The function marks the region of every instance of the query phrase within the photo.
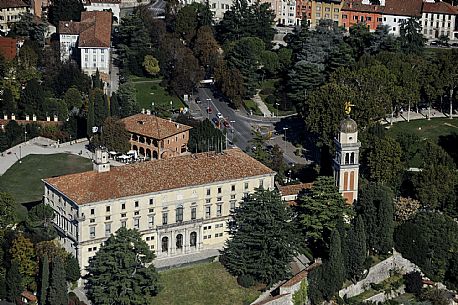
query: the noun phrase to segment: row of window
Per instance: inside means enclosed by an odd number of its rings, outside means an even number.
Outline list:
[[[328,19],[330,18],[330,14],[326,14],[325,13],[324,18]],[[316,13],[316,17],[319,18],[321,17],[321,14],[320,13]],[[334,15],[334,19],[339,19],[339,15]]]
[[[450,28],[451,27],[451,23],[450,22],[444,23],[446,22],[442,22],[439,24],[440,23],[436,21],[436,28],[438,28],[440,24],[440,27],[446,27]],[[430,24],[430,27],[433,27],[434,26],[434,22],[432,20],[429,24]],[[425,19],[424,26],[426,27],[428,26],[428,23]]]
[[[216,233],[214,237],[216,238],[224,236],[223,235],[223,233]],[[212,235],[205,235],[204,234],[203,239],[211,239]]]
[[[433,18],[437,19],[441,19],[441,14],[442,16],[442,20],[444,21],[446,20],[446,15],[443,14],[426,13],[426,18],[435,19]],[[447,18],[449,20],[451,20],[451,15],[447,15],[448,17]]]
[[[325,7],[325,12],[329,12],[332,10],[328,7]],[[339,8],[334,8],[333,10],[334,12],[338,12],[340,11]],[[316,11],[321,11],[321,7],[319,6],[317,6],[316,9]]]

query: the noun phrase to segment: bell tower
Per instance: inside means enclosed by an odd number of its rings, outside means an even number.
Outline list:
[[[107,150],[99,147],[97,147],[93,155],[93,170],[100,173],[102,172],[106,172],[110,171],[110,164],[108,158],[108,154]]]
[[[348,116],[347,118],[341,121],[337,137],[334,140],[336,147],[336,155],[333,161],[333,169],[335,182],[340,192],[347,202],[347,203],[352,204],[358,197],[359,164],[359,149],[361,144],[358,140],[358,131],[356,122]]]

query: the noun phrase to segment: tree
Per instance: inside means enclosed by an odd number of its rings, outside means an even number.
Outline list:
[[[234,68],[233,69],[229,69],[224,59],[219,59],[215,66],[215,70],[214,75],[216,86],[220,88],[221,92],[228,98],[233,106],[238,109],[243,106],[243,98],[245,95],[245,88],[243,82],[242,76],[239,70]]]
[[[201,14],[203,17],[202,11],[209,9],[207,5],[200,3],[194,2],[181,8],[178,12],[176,17],[175,28],[175,32],[177,33],[189,44],[195,37],[199,27],[202,25],[200,18]],[[206,26],[211,25],[210,23]]]
[[[0,192],[0,236],[3,236],[5,230],[16,222],[16,216],[15,209],[16,203],[13,197],[8,193],[4,192]]]
[[[7,272],[6,278],[6,282],[7,300],[15,303],[20,296],[20,295],[24,290],[23,280],[22,279],[21,274],[19,271],[19,264],[17,261],[13,260],[10,267]]]
[[[412,17],[406,20],[402,20],[400,27],[400,36],[399,38],[401,46],[401,50],[407,53],[422,53],[426,39],[423,37],[421,29],[422,29],[420,22],[417,18]]]
[[[458,251],[458,224],[450,217],[444,214],[423,211],[419,213],[413,218],[403,223],[395,229],[395,244],[396,250],[402,253],[403,257],[407,258],[417,265],[427,277],[434,281],[444,281],[447,270],[454,256]]]
[[[32,285],[34,282],[34,278],[37,273],[38,267],[36,259],[35,251],[33,243],[27,238],[20,234],[13,241],[9,250],[12,259],[18,263],[19,272],[21,275],[24,286]]]
[[[58,27],[60,21],[79,21],[81,13],[84,9],[82,2],[79,0],[55,0],[49,8],[48,19],[54,26]]]
[[[16,101],[10,88],[6,87],[3,92],[2,97],[0,101],[0,110],[7,114],[16,113],[17,109]]]
[[[345,268],[343,256],[341,250],[341,241],[339,233],[337,230],[334,230],[331,236],[330,248],[329,255],[328,259],[323,263],[323,271],[322,273],[324,285],[321,288],[323,296],[325,300],[330,301],[331,299],[341,288],[345,279]]]
[[[111,235],[100,248],[96,255],[90,259],[87,269],[88,273],[88,280],[86,286],[89,298],[94,305],[115,303],[125,305],[150,304],[153,297],[159,292],[158,279],[158,274],[152,263],[155,256],[138,231],[124,228],[120,228],[115,235]],[[123,289],[118,289],[118,287],[123,287]],[[145,266],[150,263],[149,267]]]
[[[82,97],[80,92],[77,88],[73,87],[70,87],[65,93],[64,98],[63,98],[69,110],[73,110],[71,109],[76,108],[78,109],[81,108],[82,104]]]
[[[41,275],[40,273],[41,279],[40,283],[39,304],[41,305],[46,305],[47,296],[48,292],[49,284],[49,263],[47,255],[44,255],[41,260]]]
[[[394,215],[393,200],[394,196],[391,190],[385,186],[373,183],[362,185],[359,193],[359,197],[355,209],[357,214],[361,215],[365,226],[367,250],[372,253],[386,254],[392,251],[393,245]]]
[[[306,279],[300,282],[300,286],[298,290],[294,293],[292,298],[293,302],[293,305],[303,305],[307,303],[308,297],[307,290],[308,292],[308,283]]]
[[[132,83],[128,82],[120,85],[116,95],[119,106],[120,106],[119,111],[119,116],[124,117],[132,115],[137,113],[141,110],[136,100],[136,91],[135,87]]]
[[[23,142],[23,127],[19,126],[19,125],[16,121],[10,120],[5,127],[5,134],[8,142],[8,146],[10,147],[14,146],[19,143]]]
[[[39,79],[40,77],[37,67],[38,59],[38,55],[34,46],[31,42],[27,43],[27,41],[20,50],[17,58],[16,69],[16,76],[18,80],[22,83],[28,82],[33,79]]]
[[[404,280],[406,288],[406,292],[411,293],[413,293],[417,295],[421,292],[423,284],[422,281],[422,277],[421,273],[417,271],[413,271],[404,275]]]
[[[48,300],[49,304],[58,305],[67,305],[68,303],[67,290],[67,286],[64,261],[58,256],[53,259],[51,266],[51,276],[49,290]]]
[[[384,138],[378,139],[372,144],[372,149],[368,152],[367,161],[368,175],[371,181],[378,183],[390,185],[398,185],[400,176],[403,166],[401,160],[401,154],[402,154],[400,146],[392,137],[385,137]]]
[[[147,73],[153,76],[157,75],[160,71],[159,63],[158,60],[151,55],[147,55],[144,57],[143,66]]]
[[[39,83],[37,79],[33,79],[28,81],[25,88],[21,93],[20,101],[18,104],[18,109],[22,115],[29,114],[29,115],[33,114],[42,115],[42,111],[44,102],[45,101],[43,87]]]
[[[29,37],[30,40],[38,43],[39,46],[43,47],[44,43],[46,28],[46,23],[39,19],[34,17],[34,15],[30,13],[21,13],[21,19],[17,22],[12,23],[11,30],[8,34],[11,36],[16,36]]]
[[[198,126],[190,130],[190,137],[188,147],[189,147],[189,151],[194,153],[212,151],[221,151],[221,148],[225,148],[225,143],[226,139],[225,136],[220,129],[215,128],[213,124],[207,119],[203,120],[205,121],[200,122]]]
[[[54,212],[53,208],[48,205],[42,203],[33,207],[30,211],[26,222],[26,226],[28,230],[31,234],[34,242],[39,242],[45,240],[51,240],[56,237],[56,233],[54,228],[52,224],[52,220],[54,219]]]
[[[97,141],[99,144],[107,148],[107,149],[122,153],[126,153],[130,148],[130,142],[129,144],[130,134],[126,129],[123,122],[117,119],[112,117],[107,117],[104,122],[101,133]]]
[[[292,215],[290,209],[282,200],[278,192],[261,189],[256,190],[254,194],[248,195],[240,206],[232,214],[233,219],[229,232],[232,238],[227,241],[224,248],[221,252],[221,261],[228,271],[235,276],[250,276],[256,281],[265,284],[269,287],[280,280],[287,278],[289,272],[289,265],[296,251],[295,228],[290,220]]]
[[[352,211],[350,206],[345,201],[335,185],[334,178],[322,176],[317,178],[310,190],[298,198],[298,220],[304,232],[304,236],[308,244],[314,251],[319,253],[325,252],[328,248],[331,233],[336,227],[338,220],[342,217],[352,215]]]
[[[71,282],[76,282],[81,276],[79,263],[75,256],[71,255],[73,254],[69,254],[66,256],[65,263],[65,267],[66,281]]]
[[[104,121],[108,116],[109,111],[107,102],[104,94],[102,90],[100,89],[93,89],[90,93],[89,99],[89,103],[94,105],[89,107],[91,111],[91,107],[93,107],[94,111],[94,125],[92,126],[102,126]]]
[[[194,44],[193,50],[195,55],[198,59],[201,65],[205,68],[207,73],[212,72],[218,60],[221,56],[219,52],[220,52],[220,47],[215,38],[214,37],[212,28],[208,26],[203,26],[197,31],[197,35]]]
[[[396,201],[394,206],[395,210],[394,214],[395,220],[399,222],[403,222],[406,221],[414,216],[417,212],[421,206],[419,201],[411,198],[401,197],[399,197]]]
[[[345,257],[347,260],[346,267],[347,275],[353,280],[358,281],[362,277],[364,269],[364,264],[366,260],[367,253],[366,242],[366,236],[364,224],[362,217],[358,215],[355,220],[348,234],[346,246],[349,252]]]

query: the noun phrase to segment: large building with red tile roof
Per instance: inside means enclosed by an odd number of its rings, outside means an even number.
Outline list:
[[[77,22],[73,21],[60,21],[58,30],[60,39],[60,44],[61,60],[64,61],[73,57],[75,58],[79,57],[81,68],[86,74],[91,75],[95,74],[98,69],[103,80],[109,79],[110,65],[111,40],[112,18],[112,13],[105,11],[85,11],[81,13],[81,21]]]
[[[220,153],[202,153],[166,159],[149,161],[111,168],[106,153],[97,149],[94,159],[94,171],[44,179],[44,203],[52,207],[55,212],[54,224],[61,236],[60,240],[66,249],[75,255],[83,269],[88,265],[89,258],[93,256],[108,237],[122,227],[137,229],[142,235],[150,248],[155,251],[159,260],[175,256],[191,255],[211,249],[220,249],[228,238],[227,227],[230,211],[237,207],[244,197],[259,187],[273,190],[275,172],[235,147]]]
[[[121,119],[131,136],[130,139],[131,149],[137,151],[140,155],[150,159],[162,159],[177,156],[188,152],[187,146],[189,139],[189,132],[192,127],[161,118],[150,114],[139,114]]]

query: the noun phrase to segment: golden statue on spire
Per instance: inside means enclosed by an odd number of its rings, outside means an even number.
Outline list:
[[[346,103],[345,101],[344,107],[344,111],[346,115],[350,115],[352,107],[356,106],[355,105],[350,103],[348,100]]]

